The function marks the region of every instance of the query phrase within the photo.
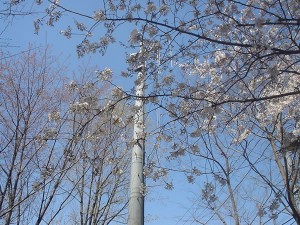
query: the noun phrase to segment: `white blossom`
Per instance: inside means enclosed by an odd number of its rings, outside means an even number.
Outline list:
[[[215,62],[218,66],[223,65],[224,65],[224,64],[226,61],[227,57],[224,51],[216,51],[215,54]]]
[[[116,166],[113,170],[113,174],[118,175],[122,175],[124,171],[121,169],[117,167]]]
[[[141,33],[136,29],[134,29],[130,34],[130,43],[133,44],[137,44],[141,41],[142,37]]]
[[[190,146],[190,149],[193,154],[196,154],[200,153],[200,149],[198,145],[194,145]]]
[[[82,113],[89,109],[90,107],[90,105],[86,102],[80,102],[76,101],[78,102],[71,103],[69,107],[69,110],[72,112],[78,113]]]
[[[75,21],[76,26],[78,30],[83,31],[87,30],[85,25],[84,24],[77,21]]]
[[[167,182],[165,186],[165,189],[169,190],[173,190],[174,188],[174,186],[172,182]]]
[[[191,184],[195,183],[195,177],[192,175],[188,175],[186,176],[188,183],[193,183]]]
[[[58,121],[60,118],[60,112],[56,111],[52,111],[54,112],[50,112],[48,115],[48,120],[51,121]]]
[[[164,76],[163,77],[162,81],[163,85],[168,85],[168,86],[173,84],[174,80],[174,78],[172,74]]]
[[[115,99],[122,99],[124,95],[124,90],[123,92],[122,88],[118,87],[114,88],[112,90],[112,97]]]
[[[71,39],[72,31],[72,30],[70,26],[68,26],[66,30],[61,30],[60,33],[69,39],[70,37]]]
[[[34,183],[33,181],[32,187],[35,192],[39,191],[43,184],[42,182],[36,181]]]
[[[106,20],[106,16],[104,11],[100,10],[99,10],[95,12],[93,16],[94,20],[98,21],[102,21]]]
[[[58,132],[56,128],[49,128],[45,130],[44,131],[44,138],[47,140],[51,139],[49,140],[51,140],[56,138],[58,134]]]
[[[156,6],[153,2],[149,2],[147,5],[145,12],[147,14],[154,13],[156,10]]]
[[[237,137],[233,140],[234,141],[232,142],[237,144],[246,139],[251,133],[249,129],[245,128],[244,128],[242,132],[237,134]]]
[[[159,9],[159,13],[164,16],[167,16],[168,14],[170,9],[168,5],[166,4],[162,4]]]
[[[71,80],[71,82],[70,83],[66,85],[66,89],[68,89],[70,91],[75,91],[79,90],[78,86],[75,81]]]
[[[97,75],[98,79],[103,80],[103,81],[110,80],[112,78],[113,72],[110,68],[105,68],[104,70],[100,71],[96,70],[98,71],[95,71]]]
[[[262,28],[264,22],[265,22],[263,18],[259,17],[260,18],[255,18],[255,26],[258,28]]]

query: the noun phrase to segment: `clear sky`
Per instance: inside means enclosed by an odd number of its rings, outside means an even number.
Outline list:
[[[82,40],[83,36],[79,35],[74,35],[70,40],[60,34],[61,30],[66,29],[68,25],[74,21],[74,18],[70,15],[62,17],[62,20],[53,27],[43,25],[38,35],[34,34],[34,30],[33,21],[37,18],[41,16],[41,14],[31,16],[21,17],[15,17],[13,21],[1,36],[2,40],[8,43],[11,47],[1,49],[4,51],[9,51],[17,54],[28,49],[29,43],[36,47],[50,45],[52,55],[59,56],[59,60],[68,65],[70,69],[70,73],[77,70],[78,66],[90,60],[91,65],[98,65],[99,69],[109,67],[117,74],[126,69],[125,58],[125,50],[117,44],[109,47],[105,56],[98,54],[91,54],[79,60],[76,53],[76,46]],[[172,178],[175,186],[174,190],[168,191],[163,188],[163,185],[149,189],[149,193],[146,198],[145,209],[146,220],[145,224],[150,225],[182,225],[197,224],[190,220],[194,211],[194,206],[197,202],[196,191],[200,196],[200,189],[197,185],[187,184],[185,176],[177,176]],[[83,12],[93,12],[93,5],[95,1],[87,0],[83,1],[69,1],[67,4],[75,10],[79,9]],[[132,28],[124,26],[115,36],[117,40],[126,40]],[[116,84],[121,85],[127,89],[133,87],[134,83],[125,83],[121,78],[114,80]],[[7,24],[1,23],[2,28]],[[42,11],[43,7],[37,9]],[[61,1],[62,4],[67,1]]]

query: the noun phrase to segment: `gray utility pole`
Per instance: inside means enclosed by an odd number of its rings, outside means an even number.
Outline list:
[[[144,165],[145,144],[144,117],[144,100],[138,96],[144,96],[145,80],[145,76],[144,74],[145,70],[144,66],[144,62],[141,63],[136,70],[138,73],[138,77],[136,87],[136,92],[137,100],[136,98],[135,106],[138,110],[134,118],[134,133],[133,137],[134,139],[134,144],[132,152],[131,177],[130,185],[130,189],[129,212],[128,225],[144,225],[144,193],[145,189],[143,169]],[[139,58],[139,52],[136,57]]]

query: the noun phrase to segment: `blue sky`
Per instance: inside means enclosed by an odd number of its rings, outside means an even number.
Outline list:
[[[15,17],[12,24],[8,26],[5,32],[1,37],[13,47],[6,48],[2,48],[3,51],[9,51],[17,54],[28,49],[29,43],[36,47],[50,45],[52,55],[59,56],[59,60],[70,68],[70,73],[77,70],[78,66],[90,60],[91,66],[96,65],[101,69],[107,67],[112,68],[114,74],[118,74],[122,70],[126,70],[125,57],[125,50],[117,44],[109,47],[105,57],[98,54],[91,54],[79,60],[76,53],[76,46],[82,40],[83,36],[79,35],[74,35],[70,40],[60,34],[61,30],[66,29],[67,26],[74,21],[73,17],[69,15],[62,18],[61,22],[57,23],[54,27],[42,26],[38,35],[34,34],[34,30],[33,21],[41,14],[23,17]],[[187,184],[185,176],[176,176],[171,179],[174,181],[175,189],[169,192],[163,188],[163,185],[149,189],[149,193],[146,198],[145,209],[146,220],[145,224],[150,225],[156,225],[160,224],[169,225],[182,225],[197,224],[189,220],[194,210],[193,206],[197,200],[195,193],[200,191],[198,185]],[[79,9],[83,12],[92,12],[92,5],[94,1],[88,0],[83,1],[72,1],[72,6],[69,0],[69,5],[74,10]],[[125,41],[133,27],[124,26],[116,35],[117,40],[122,39]],[[124,79],[115,79],[114,81],[117,85],[121,85],[126,88],[133,87],[134,83],[124,83]],[[37,9],[42,10],[43,6]],[[6,25],[3,22],[1,26]]]

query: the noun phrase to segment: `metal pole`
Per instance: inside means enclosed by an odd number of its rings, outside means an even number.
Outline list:
[[[134,134],[133,136],[134,140],[134,144],[132,152],[131,177],[130,186],[129,212],[128,225],[144,225],[144,187],[145,189],[144,180],[144,173],[143,175],[145,145],[144,128],[144,103],[143,99],[138,97],[144,95],[144,71],[144,66],[142,63],[136,70],[138,73],[138,77],[136,87],[136,94],[137,98],[135,104],[135,106],[138,110],[135,115],[134,122]]]

